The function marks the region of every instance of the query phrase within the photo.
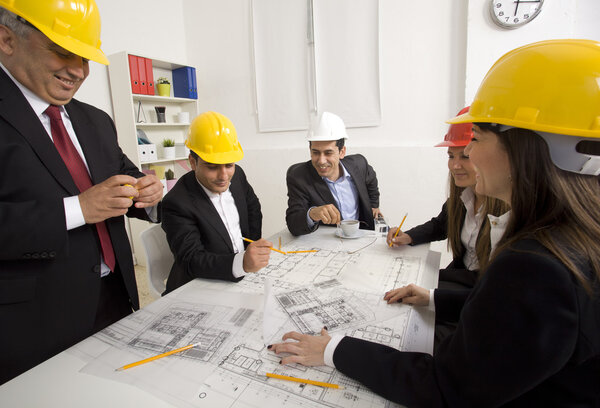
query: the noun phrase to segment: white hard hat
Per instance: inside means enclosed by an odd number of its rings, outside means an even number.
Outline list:
[[[343,139],[348,139],[348,136],[346,132],[346,128],[342,119],[338,116],[329,112],[323,112],[321,115],[314,117],[311,122],[311,126],[308,133],[307,138],[308,141],[329,141]]]

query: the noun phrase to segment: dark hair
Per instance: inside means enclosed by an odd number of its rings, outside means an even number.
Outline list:
[[[461,195],[466,187],[460,187],[455,184],[454,179],[450,172],[449,177],[449,197],[447,203],[447,227],[448,247],[452,252],[455,258],[463,256],[465,251],[461,239],[461,233],[463,221],[466,214],[466,209],[461,199]],[[491,249],[490,232],[491,228],[487,214],[498,216],[502,215],[509,210],[509,205],[500,200],[489,197],[485,197],[481,211],[484,217],[477,237],[475,249],[480,270],[484,269],[489,261]]]
[[[193,150],[190,150],[190,153],[189,153],[195,161],[197,161],[199,157],[198,153],[197,155]]]
[[[345,139],[343,138],[336,140],[336,145],[338,148],[340,152],[343,147],[344,147],[345,143]],[[309,147],[313,148],[312,147],[312,141],[309,141]]]
[[[511,216],[504,234],[493,256],[520,239],[533,238],[537,240],[561,261],[577,278],[587,290],[591,290],[590,282],[580,271],[574,263],[573,255],[583,256],[590,264],[596,274],[600,279],[600,185],[597,176],[579,174],[562,170],[556,167],[551,160],[548,146],[541,136],[532,131],[518,128],[513,128],[496,134],[501,145],[507,152],[510,164],[512,182],[511,199]]]

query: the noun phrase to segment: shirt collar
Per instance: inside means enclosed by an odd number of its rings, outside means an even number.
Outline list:
[[[0,66],[4,71],[20,90],[34,111],[37,116],[40,117],[50,105],[50,104],[42,99],[18,81],[14,77],[3,64],[0,63]],[[60,110],[64,114],[68,117],[64,106],[59,106]]]
[[[352,176],[350,174],[346,169],[342,163],[341,159],[339,162],[340,172],[344,174],[338,178],[338,179],[334,181],[330,180],[326,177],[322,177],[323,180],[329,183],[335,183],[343,181],[345,179],[352,180]]]
[[[212,191],[207,188],[195,177],[195,178],[197,182],[205,192],[208,196],[211,199],[220,197],[221,194],[225,194],[229,193],[229,186],[232,184],[230,183],[228,187],[228,188],[225,192],[221,193],[216,193]]]

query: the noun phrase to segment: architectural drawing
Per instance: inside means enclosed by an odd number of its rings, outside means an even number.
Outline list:
[[[285,251],[316,249],[320,251],[287,255],[273,253],[268,266],[258,273],[248,275],[238,283],[196,280],[95,335],[77,347],[82,354],[102,343],[102,350],[88,353],[89,364],[82,371],[139,387],[178,407],[264,408],[268,406],[290,408],[315,408],[324,406],[332,408],[397,407],[331,367],[281,366],[280,357],[267,349],[266,345],[278,340],[290,330],[317,335],[324,325],[332,332],[376,342],[400,349],[422,345],[424,338],[432,337],[432,315],[418,313],[410,306],[398,304],[389,305],[382,298],[386,290],[413,282],[419,283],[428,268],[437,270],[439,264],[428,265],[428,252],[426,248],[408,248],[402,251],[389,250],[381,238],[366,250],[360,250],[372,237],[352,241],[322,237],[326,230],[309,238],[303,237],[287,241]],[[199,341],[200,346],[123,372],[115,372],[115,367]],[[345,389],[331,389],[265,377],[266,371],[343,385]],[[274,322],[270,338],[265,338],[263,324],[268,320]],[[265,295],[265,286],[273,288]]]

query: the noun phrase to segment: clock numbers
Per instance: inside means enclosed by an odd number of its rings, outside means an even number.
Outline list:
[[[499,25],[505,28],[516,28],[534,19],[540,13],[543,0],[521,0],[505,1],[491,0],[489,4],[492,19]]]

